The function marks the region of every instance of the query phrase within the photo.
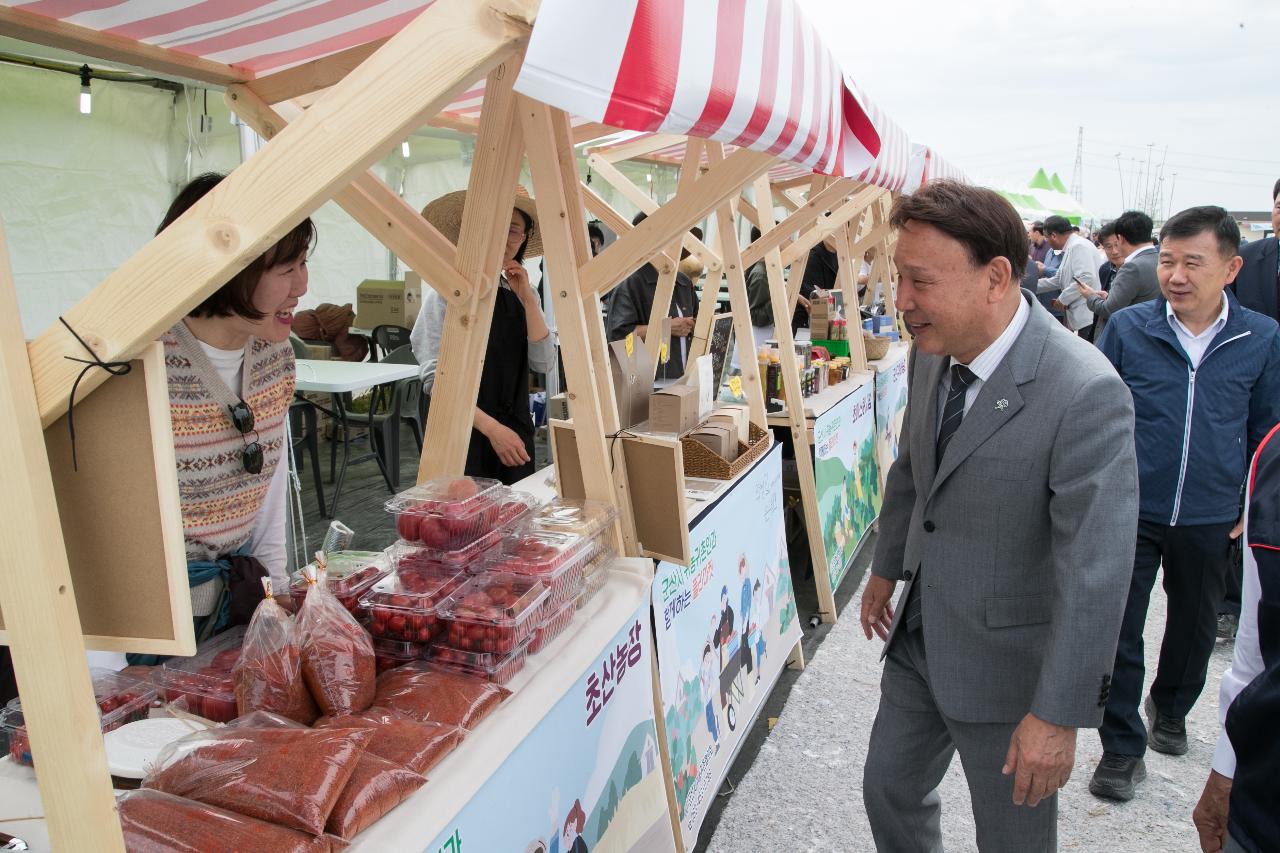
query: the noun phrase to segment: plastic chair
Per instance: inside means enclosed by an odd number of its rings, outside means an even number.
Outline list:
[[[296,392],[288,410],[288,414],[295,458],[299,445],[305,445],[311,464],[313,478],[321,517],[328,517],[321,479],[321,471],[319,459],[319,436],[317,406]],[[291,335],[290,340],[296,358],[306,358],[308,354],[305,342]]]
[[[395,383],[405,387],[401,411],[401,421],[411,424],[419,453],[421,453],[423,448],[427,401],[427,395],[422,393],[422,383],[420,379],[412,378]],[[418,363],[410,347],[405,345],[388,352],[381,360],[385,363],[410,364]]]
[[[376,361],[380,359],[384,361],[387,354],[402,347],[408,347],[410,343],[410,329],[391,324],[376,326],[371,333],[372,346],[370,351],[375,354],[370,359]]]

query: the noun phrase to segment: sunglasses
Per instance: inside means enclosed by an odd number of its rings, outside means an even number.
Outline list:
[[[264,460],[263,450],[257,439],[257,434],[254,428],[254,415],[247,404],[242,400],[237,403],[228,407],[233,425],[241,435],[245,443],[242,455],[242,464],[245,471],[250,474],[259,474],[263,468]],[[251,431],[255,438],[251,442],[246,438]]]

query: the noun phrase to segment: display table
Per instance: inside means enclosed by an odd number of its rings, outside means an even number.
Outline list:
[[[560,827],[576,802],[591,820],[590,831],[598,833],[597,806],[607,808],[612,797],[622,798],[609,827],[609,838],[624,842],[614,850],[673,851],[664,787],[658,769],[651,686],[651,653],[648,608],[653,562],[646,559],[625,559],[616,561],[604,586],[562,633],[532,657],[508,686],[514,694],[428,775],[428,783],[404,803],[355,838],[351,851],[438,851],[456,832],[465,850],[524,850],[533,839],[548,837],[548,807],[559,809],[555,821]],[[23,838],[32,850],[50,850],[34,771],[5,757],[0,763],[0,831]],[[613,789],[596,785],[594,769],[611,759],[623,765]],[[589,691],[593,682],[610,694],[588,723],[593,707]],[[534,775],[521,757],[541,752],[555,756],[551,764],[536,763]],[[616,660],[618,645],[623,644],[626,675],[618,673]],[[614,684],[599,683],[605,658]],[[497,810],[476,800],[477,796],[501,801]],[[554,805],[552,790],[559,790],[560,802]],[[640,772],[631,772],[633,754]]]
[[[865,372],[851,372],[848,379],[834,385],[829,386],[821,392],[803,400],[803,409],[808,425],[807,431],[810,443],[814,441],[813,425],[814,421],[834,408],[851,395],[866,385],[875,376],[871,371]],[[769,427],[789,428],[790,423],[786,409],[768,415]]]

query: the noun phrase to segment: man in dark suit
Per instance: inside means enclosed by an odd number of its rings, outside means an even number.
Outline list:
[[[1098,275],[1099,291],[1107,291],[1116,272],[1123,263],[1124,255],[1120,250],[1116,239],[1114,222],[1108,222],[1099,229],[1096,235],[1098,244],[1108,259],[1099,267]]]
[[[942,850],[938,785],[957,751],[970,788],[979,850],[1032,852],[1056,850],[1057,794],[1074,766],[1077,728],[1096,726],[1102,718],[1129,579],[1137,516],[1137,483],[1131,395],[1099,350],[1054,321],[1032,295],[1017,288],[1028,253],[1022,224],[1012,205],[991,190],[939,180],[896,200],[890,222],[898,228],[896,304],[915,339],[908,370],[911,387],[899,455],[888,474],[876,552],[861,603],[861,625],[886,641],[880,700],[864,772],[863,794],[877,849],[888,851]],[[898,581],[907,582],[896,608],[889,603]]]
[[[1079,287],[1088,307],[1095,315],[1094,341],[1100,341],[1107,321],[1115,312],[1126,307],[1155,299],[1160,293],[1157,272],[1158,253],[1152,238],[1153,222],[1148,215],[1140,211],[1127,211],[1109,225],[1114,235],[1111,239],[1121,259],[1110,286],[1104,286],[1095,291],[1087,285]]]

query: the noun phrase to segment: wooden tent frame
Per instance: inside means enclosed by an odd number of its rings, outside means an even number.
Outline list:
[[[836,232],[843,258],[890,236],[865,222],[857,236],[849,229],[886,191],[818,177],[768,184],[775,157],[743,148],[725,156],[719,144],[694,142],[689,149],[708,153],[706,165],[687,169],[678,193],[633,230],[578,179],[573,144],[600,132],[599,124],[574,129],[566,113],[516,94],[512,88],[539,6],[538,0],[438,0],[394,36],[256,79],[239,69],[0,6],[0,31],[10,36],[226,88],[229,107],[270,141],[63,315],[104,363],[133,358],[218,287],[326,201],[335,200],[439,293],[447,304],[441,351],[419,478],[462,473],[493,305],[500,253],[522,157],[529,161],[568,383],[568,399],[585,496],[619,505],[623,513],[613,535],[625,554],[638,553],[625,476],[614,475],[618,418],[596,298],[654,257],[672,282],[681,244],[700,254],[708,270],[727,277],[739,340],[751,340],[744,275],[747,264],[766,257],[775,314],[794,303],[806,251],[827,233]],[[82,345],[59,324],[23,347],[14,288],[0,228],[0,337],[0,429],[17,438],[19,452],[1,474],[4,534],[26,544],[21,569],[9,555],[0,573],[0,595],[25,710],[51,842],[58,850],[123,850],[61,529],[42,432],[64,412],[81,367]],[[441,123],[440,110],[482,78],[487,83],[461,236],[456,247],[367,169],[422,124]],[[621,236],[594,259],[590,254],[584,211],[602,216]],[[764,423],[763,395],[753,358],[741,360],[753,421]],[[734,213],[762,219],[762,240],[739,253]],[[689,227],[717,211],[716,248],[687,239]],[[795,209],[781,225],[772,223],[772,205],[758,202],[776,192]],[[78,384],[77,402],[108,380],[105,371],[91,369]],[[799,382],[787,328],[787,397],[799,400]],[[803,411],[794,406],[792,435],[805,444]],[[787,293],[781,269],[792,261],[794,286]],[[754,206],[740,197],[752,185],[758,190]],[[842,282],[848,304],[855,304],[848,275]],[[794,195],[807,182],[809,200]],[[471,127],[445,118],[445,126]]]

